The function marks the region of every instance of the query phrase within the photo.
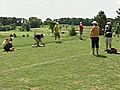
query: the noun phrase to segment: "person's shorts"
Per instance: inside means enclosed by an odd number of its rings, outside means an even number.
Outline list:
[[[99,37],[91,37],[91,43],[92,41],[91,45],[92,43],[92,48],[99,48]]]
[[[106,37],[105,39],[105,43],[111,44],[112,40],[112,37]]]
[[[61,33],[55,33],[53,34],[57,37],[58,36],[59,38],[60,34]]]

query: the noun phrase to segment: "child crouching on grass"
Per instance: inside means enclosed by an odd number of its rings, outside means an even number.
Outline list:
[[[46,45],[42,42],[42,38],[44,38],[44,35],[39,33],[36,34],[36,32],[33,37],[35,41],[35,44],[31,46],[34,47],[41,47]]]
[[[15,50],[12,43],[12,38],[8,37],[6,37],[3,42],[2,44],[3,46],[4,51],[9,52],[10,51],[14,51]]]

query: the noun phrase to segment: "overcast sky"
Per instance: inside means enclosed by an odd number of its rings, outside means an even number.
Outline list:
[[[19,17],[28,18],[34,16],[35,16],[44,20],[47,18],[56,19],[54,18],[69,17],[92,18],[97,15],[98,11],[102,10],[103,11],[104,11],[107,17],[109,17],[113,18],[117,16],[116,10],[119,8],[120,4],[120,0],[0,0],[0,16],[15,17]]]

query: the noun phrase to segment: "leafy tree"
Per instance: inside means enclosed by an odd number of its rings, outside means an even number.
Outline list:
[[[42,20],[37,18],[38,17],[30,17],[29,20],[31,28],[39,28],[40,26],[41,24],[42,26]]]
[[[2,26],[3,25],[0,21],[0,26]]]
[[[48,18],[44,21],[44,25],[49,25],[50,22],[52,22],[52,19]]]
[[[21,24],[22,18],[10,17],[0,17],[0,21],[2,24],[3,25],[11,25],[12,24],[20,26],[22,23]]]
[[[16,21],[16,26],[21,26],[22,24],[22,18],[16,18],[17,22]]]
[[[117,11],[116,11],[118,15],[116,19],[116,21],[120,23],[120,9],[119,7]]]
[[[91,25],[91,21],[94,19],[84,18],[86,19],[80,18],[76,18],[72,17],[74,18],[64,18],[54,19],[54,21],[57,21],[61,24],[67,24],[72,25],[70,24],[79,25],[81,21],[85,26],[90,26]]]
[[[69,32],[70,37],[71,36],[75,36],[77,34],[74,26],[72,26],[70,31]]]
[[[22,25],[22,31],[26,31],[24,30],[29,31],[30,31],[30,24],[28,20],[24,20],[23,24]]]
[[[97,21],[100,28],[100,32],[101,36],[103,33],[102,28],[103,30],[106,24],[107,20],[105,13],[103,12],[105,11],[99,11],[97,15],[94,19]]]
[[[55,23],[54,21],[50,21],[48,22],[49,28],[50,28],[52,33],[54,32],[53,27],[54,29]]]

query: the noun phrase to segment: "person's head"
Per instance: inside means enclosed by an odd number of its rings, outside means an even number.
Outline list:
[[[56,21],[56,25],[59,25],[58,21],[57,23]]]
[[[10,41],[10,37],[6,37],[5,40],[6,43],[9,43]]]
[[[41,34],[41,38],[44,38],[44,36],[45,35]]]
[[[111,22],[107,22],[107,25],[111,25]]]
[[[82,24],[82,22],[79,23]]]
[[[94,21],[92,22],[93,26],[97,26],[98,25],[97,21]]]

